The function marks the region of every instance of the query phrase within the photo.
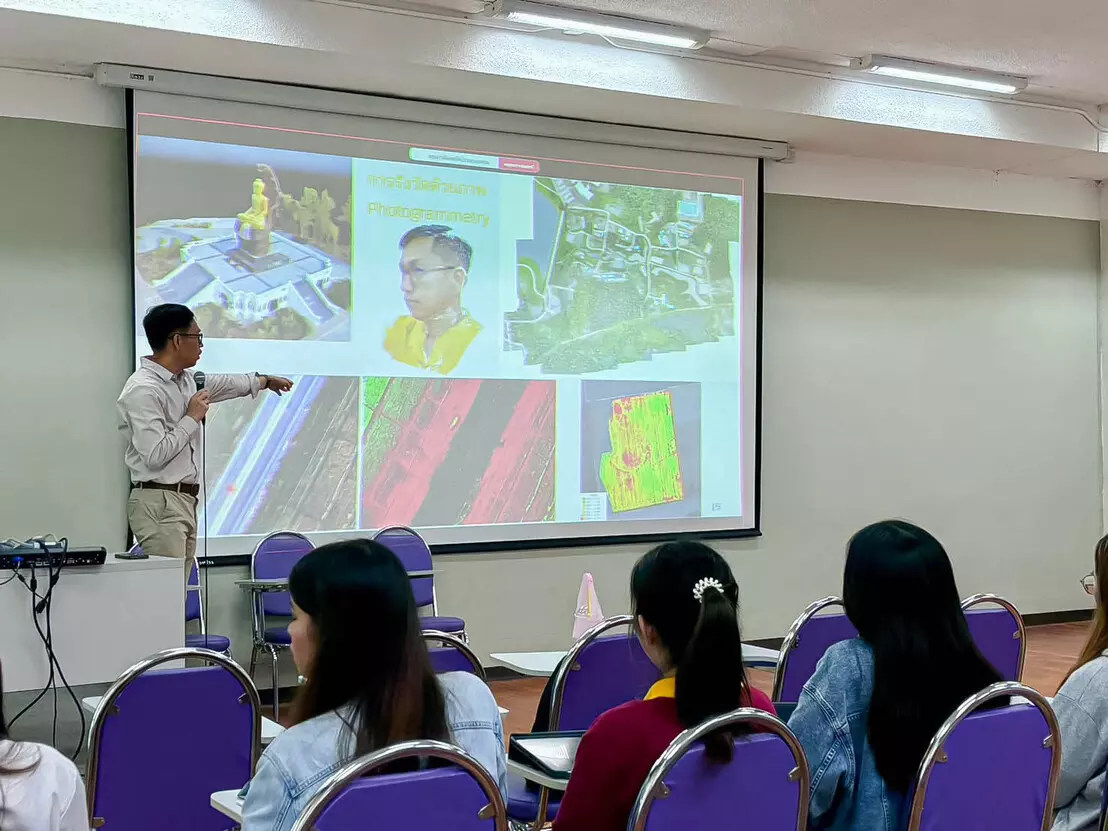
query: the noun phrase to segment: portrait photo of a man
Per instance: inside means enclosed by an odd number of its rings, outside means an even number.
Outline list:
[[[462,305],[462,295],[466,286],[473,255],[473,247],[446,225],[420,225],[409,230],[399,240],[401,289],[409,314],[398,318],[387,330],[383,345],[390,356],[401,363],[446,375],[455,369],[482,327]]]

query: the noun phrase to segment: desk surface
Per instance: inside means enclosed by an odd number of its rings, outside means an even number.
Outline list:
[[[528,652],[494,653],[489,656],[493,662],[524,675],[536,677],[548,677],[552,676],[558,664],[567,653],[564,651],[549,651],[545,652]],[[744,643],[742,647],[744,663],[749,666],[771,668],[775,668],[779,660],[779,651]]]
[[[512,759],[508,759],[507,764],[508,772],[521,777],[526,780],[555,791],[563,792],[568,784],[568,780],[553,777]]]
[[[232,820],[237,824],[241,824],[242,816],[243,800],[239,798],[240,790],[227,790],[213,793],[210,798],[211,807]]]
[[[262,746],[266,746],[272,742],[275,738],[283,732],[285,728],[263,715],[261,725],[261,742]],[[102,699],[102,696],[94,696],[81,699],[82,708],[90,715],[94,714]]]
[[[236,581],[236,585],[243,590],[256,592],[279,591],[287,590],[289,578],[285,578],[253,579],[247,579]],[[408,572],[409,579],[430,578],[434,576],[433,570],[417,570]]]

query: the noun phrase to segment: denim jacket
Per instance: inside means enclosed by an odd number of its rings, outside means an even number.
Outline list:
[[[352,759],[349,733],[338,711],[332,711],[293,727],[278,736],[266,750],[247,789],[243,809],[242,831],[288,831],[327,778]],[[496,780],[502,793],[507,793],[506,756],[502,723],[498,707],[488,687],[473,674],[454,672],[437,676],[446,698],[446,713],[453,741],[477,759]]]
[[[805,685],[788,725],[802,745],[811,769],[809,828],[824,831],[896,831],[903,827],[906,800],[903,794],[889,791],[877,768],[867,737],[868,709],[874,683],[874,663],[872,649],[860,638],[833,644],[820,661],[812,677]]]

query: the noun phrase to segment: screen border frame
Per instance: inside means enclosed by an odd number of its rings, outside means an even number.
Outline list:
[[[554,537],[527,539],[429,544],[433,555],[501,553],[580,548],[592,546],[608,547],[655,543],[677,539],[715,540],[756,538],[763,535],[761,512],[763,353],[765,202],[765,158],[757,158],[756,202],[757,206],[756,260],[755,357],[754,402],[753,525],[748,528],[725,528],[674,533],[646,532],[611,535]],[[129,87],[125,91],[125,113],[128,150],[129,221],[131,230],[129,244],[132,268],[128,276],[131,296],[132,344],[137,343],[136,288],[134,267],[136,251],[135,226],[136,164],[137,146],[135,90]],[[198,565],[227,567],[249,565],[252,554],[206,554],[207,534],[204,534],[204,553],[197,556]],[[372,534],[370,528],[363,534],[352,528],[349,532],[328,532],[346,538],[363,538]],[[128,521],[124,516],[128,549],[135,543]],[[137,349],[132,345],[131,372],[138,361]]]

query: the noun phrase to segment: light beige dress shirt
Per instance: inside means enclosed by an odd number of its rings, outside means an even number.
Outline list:
[[[132,483],[155,482],[166,484],[199,483],[200,455],[200,424],[187,414],[188,403],[197,390],[193,370],[186,370],[176,375],[149,358],[143,357],[138,370],[129,377],[117,402],[120,429],[128,438],[125,457]],[[205,388],[210,392],[212,403],[248,395],[256,396],[260,390],[259,379],[253,374],[205,374]]]

